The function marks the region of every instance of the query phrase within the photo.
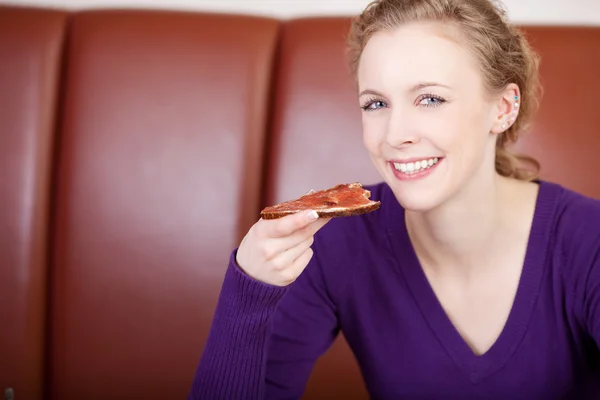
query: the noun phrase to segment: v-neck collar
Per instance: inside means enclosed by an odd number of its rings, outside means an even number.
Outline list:
[[[539,189],[523,267],[513,304],[507,320],[499,336],[491,347],[482,355],[476,355],[462,337],[449,318],[435,294],[421,266],[409,236],[404,219],[404,210],[398,204],[389,186],[387,200],[393,204],[386,220],[388,238],[400,270],[403,274],[412,295],[424,318],[442,346],[457,366],[466,373],[472,382],[476,383],[498,371],[513,355],[524,337],[533,314],[540,290],[550,237],[550,229],[559,195],[562,188],[558,185],[538,180]]]

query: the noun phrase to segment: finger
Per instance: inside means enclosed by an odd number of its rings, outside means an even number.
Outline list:
[[[313,251],[310,247],[304,251],[293,263],[290,269],[292,274],[297,277],[302,273],[310,261],[313,255]]]
[[[311,236],[306,239],[295,246],[284,251],[278,254],[272,261],[273,265],[281,269],[286,268],[292,265],[296,259],[302,255],[308,248],[310,248],[314,241],[314,238]]]
[[[311,238],[332,218],[324,218],[316,220],[303,228],[296,231],[287,237],[271,239],[274,241],[273,246],[277,251],[282,252],[292,248],[296,246],[309,238]]]
[[[280,284],[286,286],[294,282],[302,273],[308,264],[311,258],[312,258],[313,252],[311,248],[307,248],[290,266],[282,270],[277,274],[279,278]]]
[[[298,230],[303,228],[318,219],[318,215],[316,211],[309,210],[311,211],[304,211],[285,216],[275,220],[261,220],[261,232],[265,237],[276,238],[286,237]]]
[[[279,255],[292,249],[309,239],[313,243],[315,233],[325,225],[332,218],[324,218],[316,221],[303,228],[299,229],[289,236],[281,238],[268,238],[263,241],[263,256],[265,260],[272,260],[278,257]]]
[[[331,220],[333,218],[322,218],[322,217],[317,220],[308,226],[311,231],[311,235],[313,236]]]

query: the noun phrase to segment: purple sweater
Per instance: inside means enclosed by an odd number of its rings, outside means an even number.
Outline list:
[[[315,362],[331,345],[339,331],[343,332],[361,368],[368,391],[373,399],[580,399],[600,399],[600,360],[597,344],[600,339],[600,201],[584,197],[558,185],[542,181],[525,261],[514,304],[505,327],[494,345],[482,356],[475,355],[457,332],[437,300],[419,264],[406,231],[402,209],[386,184],[370,187],[372,198],[383,202],[380,210],[358,217],[333,219],[315,237],[313,259],[295,283],[284,288],[267,285],[249,278],[235,265],[235,250],[231,256],[208,340],[197,370],[189,398],[206,400],[223,399],[300,399]]]

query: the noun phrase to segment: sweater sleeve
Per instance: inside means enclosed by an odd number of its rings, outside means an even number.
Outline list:
[[[207,341],[197,369],[188,399],[218,400],[300,399],[316,359],[331,345],[337,333],[337,321],[332,303],[325,292],[315,255],[298,280],[286,287],[271,286],[252,279],[236,266],[234,250],[231,256]]]

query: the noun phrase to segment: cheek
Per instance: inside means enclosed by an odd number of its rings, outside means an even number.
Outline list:
[[[439,132],[437,144],[446,152],[450,154],[465,156],[476,156],[483,151],[487,137],[485,133],[483,114],[480,111],[465,107],[456,107],[452,108],[448,107],[445,111],[439,114],[440,118],[429,118],[426,123],[431,124],[431,131]]]
[[[468,126],[463,116],[455,107],[442,107],[438,108],[428,109],[420,112],[416,125],[419,136],[429,141],[439,150],[446,154],[451,154],[459,151],[465,139],[465,130]]]
[[[382,145],[385,139],[386,126],[384,118],[378,116],[364,115],[364,113],[362,118],[363,136],[363,144],[370,153],[379,154]]]
[[[486,131],[486,117],[482,109],[465,108],[454,113],[453,117],[449,118],[447,134],[444,139],[448,154],[452,160],[451,164],[455,166],[466,173],[471,174],[480,167],[486,156],[486,149],[491,136]]]

